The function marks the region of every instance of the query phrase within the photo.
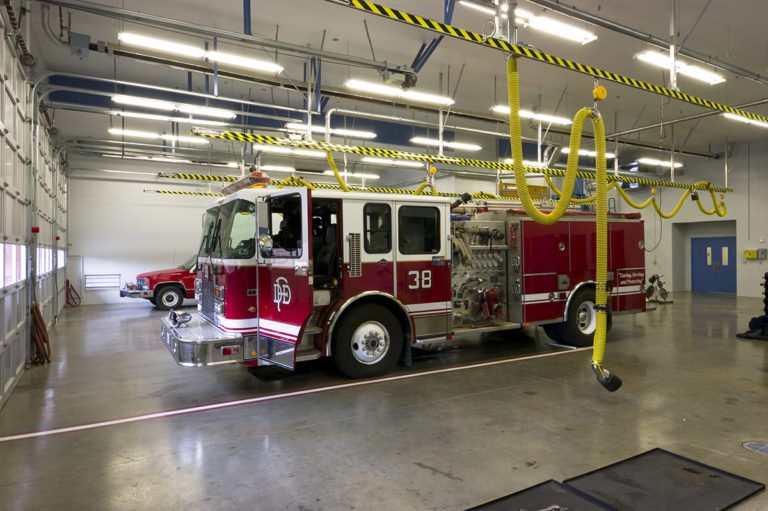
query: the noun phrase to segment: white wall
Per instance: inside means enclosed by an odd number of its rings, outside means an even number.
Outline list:
[[[151,178],[140,182],[120,174],[78,171],[70,177],[70,256],[82,256],[83,274],[121,274],[121,282],[134,281],[137,273],[178,266],[195,252],[199,241],[202,212],[216,198],[208,197],[145,193],[144,189],[161,190],[207,191],[207,184],[191,185],[166,179]],[[83,290],[83,303],[128,303],[130,299],[120,298],[118,289],[87,291]],[[87,167],[89,162],[76,162],[72,167],[79,168]],[[212,191],[217,192],[220,185],[215,185]],[[113,162],[112,167],[120,165]]]
[[[642,211],[645,222],[647,248],[651,248],[661,240],[657,250],[646,254],[646,272],[664,274],[668,290],[690,290],[690,237],[695,236],[736,236],[737,295],[757,297],[762,295],[761,279],[768,268],[768,261],[746,261],[743,257],[743,249],[767,248],[768,230],[768,175],[764,172],[768,161],[768,142],[753,142],[749,144],[737,145],[729,161],[728,185],[734,192],[726,194],[727,214],[723,217],[704,215],[690,198],[686,200],[680,212],[672,219],[660,221],[652,206]],[[691,183],[701,180],[709,181],[715,186],[724,186],[724,159],[714,160],[687,158],[685,162],[685,174],[677,178],[678,182]],[[676,206],[683,190],[660,187],[659,192],[663,212],[668,213]],[[635,202],[641,202],[651,195],[648,188],[630,194]],[[713,205],[708,193],[699,192],[704,208],[711,209]],[[635,211],[619,199],[620,210],[626,212]]]

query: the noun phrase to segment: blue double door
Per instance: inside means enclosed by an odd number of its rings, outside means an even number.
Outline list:
[[[693,237],[691,241],[691,291],[727,293],[736,294],[736,237]]]

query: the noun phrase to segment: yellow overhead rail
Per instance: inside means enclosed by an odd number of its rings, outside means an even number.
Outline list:
[[[715,102],[603,70],[544,53],[536,49],[510,43],[503,40],[491,37],[485,37],[480,34],[469,31],[372,2],[357,0],[349,0],[342,3],[359,10],[439,33],[444,36],[450,36],[499,50],[591,76],[595,78],[608,80],[637,89],[650,92],[714,110],[728,113],[756,121],[768,123],[768,117],[752,113]]]
[[[400,151],[371,147],[345,145],[328,143],[317,141],[300,141],[271,136],[220,130],[214,130],[207,128],[192,128],[191,133],[195,135],[218,139],[254,143],[315,149],[351,154],[375,156],[426,162],[431,163],[437,163],[498,170],[514,171],[514,165],[492,161],[441,156]],[[732,192],[732,188],[715,187],[708,183],[689,184],[622,175],[620,176],[609,174],[606,179],[610,182],[618,182],[635,183],[649,186],[721,192]],[[544,174],[554,176],[566,176],[565,170],[534,167],[524,167],[527,172]],[[593,172],[578,171],[575,176],[594,180],[597,175]]]

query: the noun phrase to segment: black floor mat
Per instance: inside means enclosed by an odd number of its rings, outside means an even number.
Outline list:
[[[549,480],[543,483],[471,508],[471,510],[498,511],[539,511],[543,510],[554,511],[564,510],[573,511],[598,511],[615,510],[611,507],[597,501],[575,489],[553,480]]]
[[[598,500],[623,511],[640,510],[719,510],[728,508],[764,488],[764,484],[735,475],[661,449],[657,448],[619,462],[565,481],[565,483]]]

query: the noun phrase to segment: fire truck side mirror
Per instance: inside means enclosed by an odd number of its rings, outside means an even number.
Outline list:
[[[260,254],[264,257],[272,257],[273,251],[273,244],[272,237],[267,234],[261,234],[258,238],[258,243]]]

